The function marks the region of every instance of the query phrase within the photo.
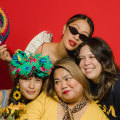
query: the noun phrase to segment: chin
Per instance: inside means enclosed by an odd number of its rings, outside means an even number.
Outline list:
[[[68,99],[61,99],[65,102],[68,103],[72,103],[73,99],[74,98],[70,98]]]
[[[32,96],[31,97],[27,97],[27,99],[32,100],[36,98],[37,97]]]

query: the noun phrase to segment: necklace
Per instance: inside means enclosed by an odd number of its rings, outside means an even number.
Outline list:
[[[75,113],[79,111],[87,104],[87,100],[85,99],[82,101],[73,108],[74,109],[69,109],[68,105],[62,101],[60,100],[59,100],[61,105],[62,105],[65,111],[65,116],[64,114],[63,120],[74,120],[73,112],[74,113]]]

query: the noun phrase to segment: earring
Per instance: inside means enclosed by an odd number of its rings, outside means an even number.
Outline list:
[[[13,93],[13,98],[17,101],[21,99],[21,93],[19,87],[19,83],[17,83],[16,88],[16,89]]]
[[[19,89],[19,83],[17,83],[16,88]]]

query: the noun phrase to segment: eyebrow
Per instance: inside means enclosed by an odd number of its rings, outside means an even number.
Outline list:
[[[61,78],[66,78],[67,76],[71,76],[71,74],[68,74],[64,76]],[[54,80],[59,80],[59,78],[54,78]]]

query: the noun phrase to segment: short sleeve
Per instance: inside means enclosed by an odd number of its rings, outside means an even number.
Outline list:
[[[44,32],[41,32],[32,39],[28,45],[25,50],[25,52],[27,55],[32,54],[34,54],[39,47],[45,42],[51,42],[52,41],[52,37],[53,37],[52,33],[51,33],[47,31],[42,31]]]

